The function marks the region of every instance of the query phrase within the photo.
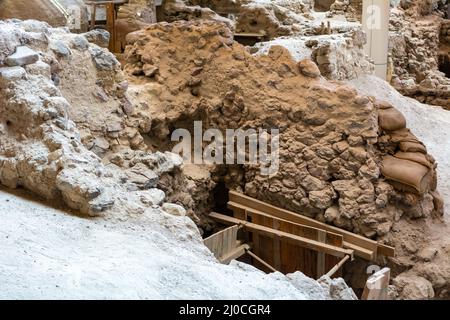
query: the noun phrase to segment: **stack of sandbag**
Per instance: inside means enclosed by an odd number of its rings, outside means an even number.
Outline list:
[[[384,156],[382,163],[382,174],[391,182],[393,186],[402,191],[414,193],[421,195],[436,190],[437,184],[436,168],[437,166],[434,159],[431,155],[427,154],[427,150],[423,143],[418,140],[406,127],[406,120],[402,114],[390,104],[385,102],[379,102],[377,105],[379,109],[379,127],[384,133],[389,136],[390,143],[394,145],[393,154]]]

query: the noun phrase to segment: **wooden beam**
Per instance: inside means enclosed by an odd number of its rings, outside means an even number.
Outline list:
[[[325,273],[325,254],[322,252],[318,252],[317,254],[316,273],[316,277],[318,278]],[[326,231],[321,230],[318,235],[318,240],[319,242],[326,243]]]
[[[395,248],[382,244],[378,244],[377,253],[377,255],[383,255],[388,257],[392,257],[395,256]]]
[[[284,219],[292,222],[317,228],[342,235],[344,240],[345,241],[354,245],[374,252],[374,255],[372,259],[376,259],[377,253],[382,254],[386,254],[389,256],[393,256],[395,252],[394,248],[384,245],[379,244],[375,241],[356,234],[349,231],[338,228],[301,215],[263,202],[235,191],[229,191],[229,201],[240,204],[272,215],[278,218]],[[380,248],[380,252],[378,252],[378,248]]]
[[[263,33],[235,33],[234,36],[237,37],[248,37],[261,38],[265,36],[265,34]]]
[[[264,260],[260,258],[249,250],[246,250],[246,253],[250,255],[253,258],[262,264],[267,268],[273,272],[278,272],[278,270],[277,270],[269,264],[264,261]]]
[[[229,264],[231,261],[236,259],[240,257],[246,253],[247,251],[251,249],[251,246],[247,244],[243,244],[232,250],[227,254],[223,256],[218,259],[222,264]]]
[[[216,220],[226,224],[233,224],[242,225],[246,229],[250,231],[262,234],[270,238],[274,238],[276,237],[283,241],[285,241],[296,244],[300,246],[320,252],[323,252],[335,256],[339,257],[343,257],[347,255],[353,256],[353,250],[345,249],[330,245],[322,243],[321,242],[290,234],[286,232],[275,230],[271,228],[262,226],[217,213],[214,212],[209,215]]]
[[[249,208],[245,206],[235,202],[229,201],[226,206],[235,213],[234,217],[243,220],[247,220],[247,218],[243,219],[239,217],[241,215],[240,212],[245,212],[245,217],[249,216],[258,215],[276,220],[280,223],[281,222],[292,225],[296,227],[301,229],[304,234],[318,233],[325,230],[317,228],[289,221],[288,220],[279,218],[274,216],[252,208]],[[327,231],[325,231],[327,236],[332,237],[334,241],[338,242],[343,243],[343,236],[339,234]],[[299,235],[301,236],[308,237],[304,235]],[[317,240],[316,238],[312,240]]]
[[[109,4],[106,4],[106,25],[107,29],[110,34],[109,50],[114,53],[116,41],[115,22],[115,5],[111,3],[107,3]]]
[[[90,28],[92,31],[95,27],[96,19],[96,7],[95,3],[92,3],[91,6],[91,23]]]
[[[239,212],[246,211],[246,216],[259,215],[266,217],[270,217],[299,227],[304,231],[301,233],[307,234],[313,231],[318,232],[324,230],[321,229],[305,225],[288,221],[288,220],[277,218],[271,215],[267,214],[255,209],[249,208],[243,205],[230,201],[228,204],[228,208],[232,209],[234,213],[235,212]],[[364,259],[371,261],[375,260],[375,256],[374,252],[353,244],[349,242],[342,241],[343,235],[328,231],[326,231],[328,236],[332,236],[335,241],[339,241],[342,245],[342,247],[349,249],[354,250],[355,255]],[[310,237],[298,234],[305,237],[310,238]],[[239,219],[238,215],[234,216]],[[336,244],[331,243],[335,246]],[[246,220],[245,218],[241,220]],[[312,240],[317,240],[316,238]]]
[[[224,256],[228,255],[232,251],[236,249],[237,245],[237,234],[239,227],[235,225],[220,231],[203,240],[206,247],[214,254],[216,258],[220,260]]]
[[[357,256],[369,261],[371,261],[375,260],[375,253],[372,251],[355,245],[349,242],[344,241],[343,246],[345,248],[353,250]]]
[[[343,266],[346,261],[350,259],[350,256],[345,256],[340,260],[338,264],[337,264],[331,269],[326,273],[326,276],[330,277],[330,278]]]

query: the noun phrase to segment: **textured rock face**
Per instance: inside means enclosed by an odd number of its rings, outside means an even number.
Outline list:
[[[333,32],[338,32],[331,34],[322,34],[322,26],[312,27],[310,31],[313,35],[306,37],[302,36],[284,37],[269,41],[256,44],[250,51],[256,54],[267,54],[271,46],[276,45],[280,45],[286,47],[292,55],[295,60],[312,59],[318,67],[322,76],[330,80],[345,80],[357,78],[360,75],[373,73],[374,67],[372,63],[368,60],[363,48],[366,41],[366,37],[359,27],[352,26],[344,28],[332,28]]]
[[[39,57],[38,53],[35,51],[31,49],[26,46],[21,46],[16,48],[16,52],[8,57],[7,58],[5,62],[8,66],[22,66],[34,63],[38,61]]]
[[[311,37],[305,44],[312,49],[312,57],[319,67],[323,76],[329,79],[342,80],[355,78],[360,74],[369,74],[373,72],[373,66],[366,58],[363,47],[366,42],[366,35],[360,30],[356,29],[337,36],[329,36]]]
[[[132,0],[119,7],[117,16],[116,25],[118,45],[120,49],[124,49],[126,44],[126,37],[128,33],[138,30],[152,23],[156,23],[156,12],[154,12],[154,0]]]
[[[371,237],[388,234],[397,215],[428,216],[441,210],[433,204],[436,177],[434,161],[419,142],[405,127],[404,118],[389,104],[359,95],[351,88],[335,83],[330,83],[319,77],[316,71],[304,73],[306,64],[312,69],[310,62],[303,61],[297,66],[285,48],[273,45],[267,56],[254,57],[232,40],[231,32],[222,24],[210,22],[177,22],[171,24],[161,23],[130,35],[130,45],[127,49],[125,70],[139,75],[152,89],[147,96],[142,95],[132,100],[139,105],[148,100],[153,105],[147,110],[136,107],[153,118],[151,137],[170,137],[171,128],[183,127],[190,129],[186,119],[201,119],[210,128],[280,128],[280,170],[270,177],[260,175],[259,166],[246,165],[234,181],[235,187],[243,189],[249,195]],[[398,168],[387,162],[384,157],[392,155],[398,159],[406,155],[398,151],[406,153],[407,161],[421,168],[421,173],[433,178],[421,180],[419,190],[406,189],[410,182],[403,167]],[[385,167],[393,169],[386,177],[380,173]],[[146,77],[144,70],[149,68],[158,71]]]
[[[289,278],[277,273],[267,276],[253,267],[236,262],[233,266],[220,265],[203,245],[198,230],[188,216],[196,218],[192,210],[196,204],[189,205],[187,210],[178,204],[170,202],[174,196],[185,198],[181,200],[194,203],[193,197],[200,201],[207,201],[208,195],[198,193],[204,183],[211,190],[210,171],[184,169],[181,173],[182,157],[168,152],[150,152],[141,134],[149,133],[153,123],[140,109],[145,105],[134,106],[127,100],[127,84],[113,55],[88,41],[85,35],[74,35],[63,29],[53,29],[41,22],[0,22],[0,44],[7,44],[9,50],[0,52],[3,61],[16,51],[16,47],[31,36],[44,34],[46,41],[28,42],[30,49],[38,53],[40,60],[24,66],[0,66],[0,183],[11,188],[23,187],[52,202],[62,201],[68,207],[91,216],[103,215],[110,221],[100,220],[100,225],[93,223],[105,232],[106,224],[117,227],[119,220],[133,220],[131,224],[121,225],[125,229],[152,235],[142,241],[142,250],[149,250],[148,241],[159,249],[150,248],[151,252],[165,251],[164,264],[170,264],[183,254],[177,255],[182,247],[190,261],[180,264],[184,271],[201,262],[222,273],[229,272],[232,280],[240,275],[247,280],[250,275],[290,291],[281,290],[280,297],[310,298],[309,299],[356,299],[351,289],[338,279],[319,284],[298,272]],[[86,238],[75,237],[61,229],[88,229],[88,219],[75,220],[62,215],[51,224],[54,231],[48,239],[45,234],[34,234],[33,241],[41,250],[41,243],[79,245],[70,240]],[[24,294],[11,282],[7,283],[6,296]],[[36,279],[38,273],[16,273],[27,280]],[[48,217],[36,217],[35,210],[30,221],[48,220]],[[273,298],[273,285],[268,286],[267,297]],[[254,284],[259,297],[264,284]],[[119,247],[99,239],[114,251]],[[28,253],[42,256],[42,252],[35,248]],[[4,255],[5,261],[22,256]],[[138,297],[147,296],[149,287]],[[198,293],[199,297],[209,297],[207,293]],[[7,221],[12,221],[10,213],[5,215]],[[160,291],[152,293],[155,297],[161,297]],[[169,188],[168,196],[160,187]],[[172,284],[164,276],[164,285]],[[303,289],[303,283],[309,285],[308,291]],[[235,292],[223,296],[236,297]],[[127,279],[120,285],[128,287]],[[155,268],[155,261],[151,260],[151,268]],[[27,297],[35,294],[27,290]],[[217,292],[213,292],[210,297],[217,297]],[[11,242],[5,245],[11,250]],[[1,230],[9,234],[8,228]],[[59,264],[63,259],[55,258]],[[34,221],[29,224],[36,228]],[[150,281],[152,289],[155,282]],[[177,275],[179,271],[169,273]]]
[[[444,73],[439,71],[440,59],[446,59],[444,55],[438,53],[448,51],[448,46],[446,20],[441,17],[446,10],[441,1],[435,1],[402,1],[399,7],[391,10],[390,23],[390,51],[393,68],[393,77],[391,82],[402,94],[413,97],[424,103],[450,108],[450,80]]]
[[[0,61],[17,66],[0,66],[0,182],[10,188],[23,187],[49,200],[56,201],[62,200],[69,207],[88,215],[99,215],[107,212],[137,214],[154,205],[158,206],[164,199],[164,192],[153,188],[158,184],[159,176],[179,170],[181,159],[174,155],[142,151],[138,154],[130,149],[131,145],[137,146],[141,140],[135,138],[139,133],[139,128],[125,125],[127,118],[122,107],[126,100],[118,62],[112,54],[87,41],[83,35],[70,34],[64,29],[52,29],[46,24],[35,21],[0,22],[0,42],[5,50],[0,51]],[[128,157],[119,166],[111,162],[104,165],[98,155],[107,156],[119,149]],[[27,43],[27,47],[20,47],[18,43]],[[138,175],[140,179],[134,179],[132,174]],[[120,154],[115,157],[120,159]]]
[[[203,195],[214,193],[221,184],[274,204],[394,245],[398,256],[389,262],[395,276],[415,265],[421,272],[404,275],[405,282],[397,281],[391,296],[398,298],[413,298],[421,292],[427,296],[432,296],[427,283],[421,279],[417,285],[407,277],[423,276],[441,296],[445,296],[445,289],[449,283],[447,273],[442,274],[437,282],[424,274],[435,274],[436,258],[426,252],[419,253],[412,243],[425,243],[430,230],[423,225],[432,224],[433,218],[443,213],[442,199],[436,190],[436,163],[425,147],[408,129],[404,116],[391,104],[358,94],[355,90],[338,82],[328,82],[322,78],[311,60],[295,62],[284,47],[272,46],[265,55],[252,56],[245,48],[232,41],[230,31],[223,25],[211,22],[177,22],[170,24],[158,24],[133,34],[127,52],[125,69],[130,75],[130,98],[139,114],[148,116],[151,120],[147,137],[161,147],[169,138],[173,129],[180,128],[192,130],[192,120],[202,120],[205,128],[280,128],[280,167],[278,172],[268,177],[261,175],[258,165],[204,167],[196,173],[195,165],[189,165],[189,190],[195,190]],[[178,197],[176,202],[190,209],[193,199],[196,216],[201,217],[210,211],[211,199],[194,195],[188,200]],[[212,227],[202,218],[199,225],[206,230]],[[209,180],[206,168],[216,184],[201,184]],[[422,265],[422,256],[431,261],[432,266]],[[172,183],[169,188],[174,195],[177,189]],[[145,69],[158,70],[146,76]],[[356,269],[365,270],[359,263]],[[132,91],[141,88],[138,95]]]
[[[291,34],[299,28],[294,25],[300,23],[300,17],[295,15],[292,11],[280,6],[275,3],[268,2],[266,3],[252,3],[241,6],[236,22],[236,32],[253,33],[261,33],[263,30],[268,38],[274,38],[279,36],[283,36]]]
[[[170,22],[180,20],[195,20],[204,19],[216,21],[220,21],[227,24],[229,28],[234,29],[234,23],[230,20],[221,16],[212,10],[208,7],[201,7],[198,5],[189,5],[192,4],[188,1],[182,0],[167,0],[164,4],[161,15],[161,20]]]

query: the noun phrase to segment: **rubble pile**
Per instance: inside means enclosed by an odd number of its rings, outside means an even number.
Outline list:
[[[445,55],[440,57],[441,45],[448,50],[448,40],[442,35],[446,35],[448,22],[444,18],[437,1],[401,1],[399,6],[391,10],[390,23],[390,52],[394,69],[392,81],[392,85],[403,94],[414,98],[424,103],[450,108],[450,80],[445,74],[439,70],[439,59],[445,59]]]
[[[137,129],[131,126],[126,130],[125,118],[128,111],[126,102],[120,98],[124,90],[119,63],[112,54],[94,44],[89,43],[84,35],[71,34],[64,29],[52,29],[45,23],[29,20],[28,21],[0,22],[0,42],[3,46],[0,51],[0,86],[2,93],[0,100],[0,132],[0,183],[11,188],[23,187],[48,200],[58,202],[60,198],[69,207],[91,216],[103,215],[109,212],[116,214],[142,214],[146,208],[162,204],[165,198],[164,192],[156,188],[159,175],[177,170],[181,165],[181,159],[173,154],[153,153],[141,151],[137,156],[131,149]],[[102,157],[115,148],[129,150],[128,157],[132,162],[127,169],[110,163],[102,163]]]

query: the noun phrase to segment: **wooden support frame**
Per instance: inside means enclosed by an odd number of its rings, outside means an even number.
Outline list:
[[[267,268],[273,272],[278,272],[278,270],[273,267],[262,259],[253,253],[248,249],[247,251],[246,249],[246,253],[256,260],[260,263],[264,265]]]
[[[350,256],[345,256],[340,260],[338,264],[337,264],[331,269],[326,273],[326,277],[327,276],[331,278],[344,264],[344,263],[350,259]]]
[[[321,242],[290,234],[286,232],[276,230],[238,219],[217,213],[214,212],[209,215],[214,219],[225,224],[239,225],[248,230],[257,233],[267,236],[271,238],[277,238],[284,241],[299,245],[303,247],[328,254],[333,256],[340,257],[344,257],[345,255],[349,255],[353,258],[353,250],[346,249],[322,243]]]
[[[285,219],[279,218],[255,209],[249,208],[237,203],[229,201],[227,207],[234,212],[234,217],[243,220],[248,220],[248,217],[260,216],[272,219],[277,222],[277,226],[284,225],[291,225],[296,227],[300,229],[302,234],[296,234],[298,235],[308,237],[307,234],[311,233],[315,233],[324,232],[327,239],[333,239],[333,241],[342,244],[344,243],[342,235],[317,228],[289,221]],[[274,229],[279,230],[278,228],[274,227]]]
[[[222,264],[229,264],[231,261],[236,259],[247,253],[247,251],[251,249],[251,246],[248,244],[242,244],[231,251],[227,254],[223,256],[218,259]]]
[[[243,251],[246,247],[241,246],[237,239],[238,230],[242,227],[235,225],[220,231],[203,240],[205,245],[214,255],[217,259],[223,263],[228,263],[232,260],[240,256],[246,252]]]
[[[117,16],[116,7],[118,5],[124,4],[128,2],[128,0],[111,0],[95,1],[89,0],[91,1],[85,1],[85,4],[91,6],[90,30],[96,29],[96,14],[98,6],[104,6],[106,11],[106,26],[104,26],[110,34],[109,50],[112,52],[117,52],[117,38],[116,29],[115,25]]]
[[[324,230],[342,235],[344,240],[344,247],[354,250],[356,255],[371,261],[376,260],[378,255],[382,255],[391,257],[394,256],[395,252],[394,248],[386,245],[380,244],[375,241],[353,233],[318,221],[272,205],[268,204],[235,191],[229,191],[229,198],[230,202],[238,204],[245,207],[257,210],[288,221]]]

